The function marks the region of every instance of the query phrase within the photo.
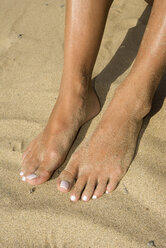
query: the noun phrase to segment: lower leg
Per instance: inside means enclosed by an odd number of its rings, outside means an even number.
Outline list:
[[[67,0],[66,15],[65,35],[64,56],[64,63],[63,78],[66,78],[65,82],[70,80],[72,82],[73,77],[81,77],[85,78],[90,81],[92,72],[98,52],[101,41],[103,34],[106,21],[109,9],[113,0],[97,0],[99,1],[91,0],[83,0],[85,1],[77,0],[78,1],[71,0]]]
[[[166,64],[166,35],[165,37],[166,29],[166,0],[154,0],[154,2],[149,20],[138,54],[131,70],[128,76],[119,88],[126,89],[126,91],[130,89],[130,92],[133,92],[135,102],[139,103],[141,109],[145,109],[145,113],[143,112],[142,114],[148,113],[151,106],[153,97],[156,90],[159,84],[161,78],[165,70]]]
[[[101,196],[106,192],[110,192],[114,190],[120,180],[125,174],[133,158],[134,153],[138,136],[142,124],[143,118],[150,112],[153,97],[164,71],[166,64],[166,0],[155,0],[153,6],[150,18],[137,56],[134,64],[128,76],[116,91],[114,97],[107,110],[104,114],[97,128],[93,134],[88,145],[75,152],[65,170],[61,174],[57,182],[58,189],[61,180],[68,181],[72,186],[74,179],[78,178],[71,192],[71,200],[76,201],[82,198],[82,200],[87,201],[92,198],[94,199]],[[71,188],[65,189],[67,191]]]
[[[76,135],[80,126],[100,112],[100,105],[96,94],[91,85],[91,75],[98,52],[102,37],[108,13],[112,0],[76,0],[67,0],[66,15],[65,40],[64,47],[64,66],[59,95],[49,119],[46,127],[42,133],[31,143],[24,153],[23,156],[22,170],[21,175],[23,180],[31,184],[40,184],[49,179],[55,169],[59,167],[63,162]]]

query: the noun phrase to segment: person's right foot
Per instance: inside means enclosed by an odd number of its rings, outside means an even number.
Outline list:
[[[21,171],[22,180],[27,182],[30,184],[35,185],[43,183],[50,178],[54,171],[63,163],[66,156],[71,146],[80,127],[87,121],[91,119],[99,113],[100,109],[100,104],[97,96],[94,90],[90,87],[87,89],[83,89],[83,85],[82,82],[76,82],[76,84],[66,85],[62,83],[60,93],[52,112],[47,125],[43,132],[30,144],[23,154],[23,159]],[[77,85],[76,87],[73,85]],[[63,184],[62,187],[63,190]]]
[[[66,192],[70,191],[72,185],[71,195],[70,199],[75,202],[81,199],[87,201],[101,197],[105,193],[111,193],[117,186],[120,181],[127,171],[130,165],[134,155],[139,132],[141,128],[144,116],[145,116],[149,113],[151,106],[137,96],[135,88],[132,85],[132,81],[126,81],[127,84],[124,83],[117,88],[113,98],[108,108],[105,112],[101,120],[93,134],[89,140],[88,144],[81,147],[73,154],[67,166],[61,173],[57,180],[57,186],[59,191],[62,191],[60,186],[62,182],[66,188]]]

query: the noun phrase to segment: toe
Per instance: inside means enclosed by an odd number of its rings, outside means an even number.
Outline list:
[[[77,180],[77,181],[71,193],[70,197],[71,201],[78,201],[80,199],[83,189],[84,189],[87,182],[87,179],[84,177],[79,177]]]
[[[107,185],[108,179],[103,179],[105,178],[98,180],[98,183],[94,193],[92,199],[95,199],[100,197],[105,193]]]
[[[59,191],[64,192],[69,192],[73,185],[77,175],[78,168],[78,164],[77,160],[73,159],[73,155],[71,159],[69,162],[66,167],[61,173],[57,180],[57,187]]]
[[[36,170],[35,174],[33,174],[28,177],[26,177],[26,182],[32,185],[38,185],[43,183],[47,181],[52,176],[53,172],[54,171],[47,171],[45,166],[42,166],[42,163],[41,166]]]
[[[66,192],[70,191],[71,187],[72,187],[77,174],[77,169],[75,165],[73,164],[75,163],[70,162],[69,163],[66,167],[61,173],[57,180],[57,186],[58,190],[62,192]]]
[[[110,178],[109,181],[108,186],[107,184],[106,192],[107,194],[110,193],[115,190],[119,182],[119,180],[114,178]]]
[[[97,180],[94,178],[90,178],[87,183],[85,189],[82,194],[82,197],[81,197],[83,201],[89,201],[91,198],[93,194],[95,189],[96,183]]]

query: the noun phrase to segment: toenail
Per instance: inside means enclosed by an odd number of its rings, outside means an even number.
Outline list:
[[[71,201],[75,201],[76,199],[77,198],[73,195],[70,197]]]
[[[25,175],[24,174],[21,170],[20,175],[21,176]]]
[[[69,187],[69,182],[65,181],[61,181],[60,186],[62,188],[66,189],[66,191]]]
[[[37,175],[36,174],[32,174],[26,177],[29,181],[30,180],[37,178]]]
[[[109,192],[110,191],[106,190],[106,194],[109,194]]]
[[[87,196],[83,196],[82,199],[83,201],[87,201]]]
[[[24,175],[22,178],[22,181],[26,181],[26,177]]]
[[[92,199],[97,199],[97,197],[98,196],[94,195],[93,194]]]

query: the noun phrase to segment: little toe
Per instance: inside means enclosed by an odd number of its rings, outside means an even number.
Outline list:
[[[87,182],[87,179],[84,177],[79,177],[77,180],[77,181],[71,193],[70,197],[71,201],[78,201],[80,199],[82,192],[84,189]]]
[[[107,185],[108,180],[106,179],[101,179],[100,181],[99,179],[97,186],[93,195],[92,199],[95,199],[100,197],[105,193]]]
[[[89,179],[84,190],[82,194],[82,197],[81,197],[83,201],[89,201],[91,198],[94,192],[96,184],[96,180],[94,179]]]

